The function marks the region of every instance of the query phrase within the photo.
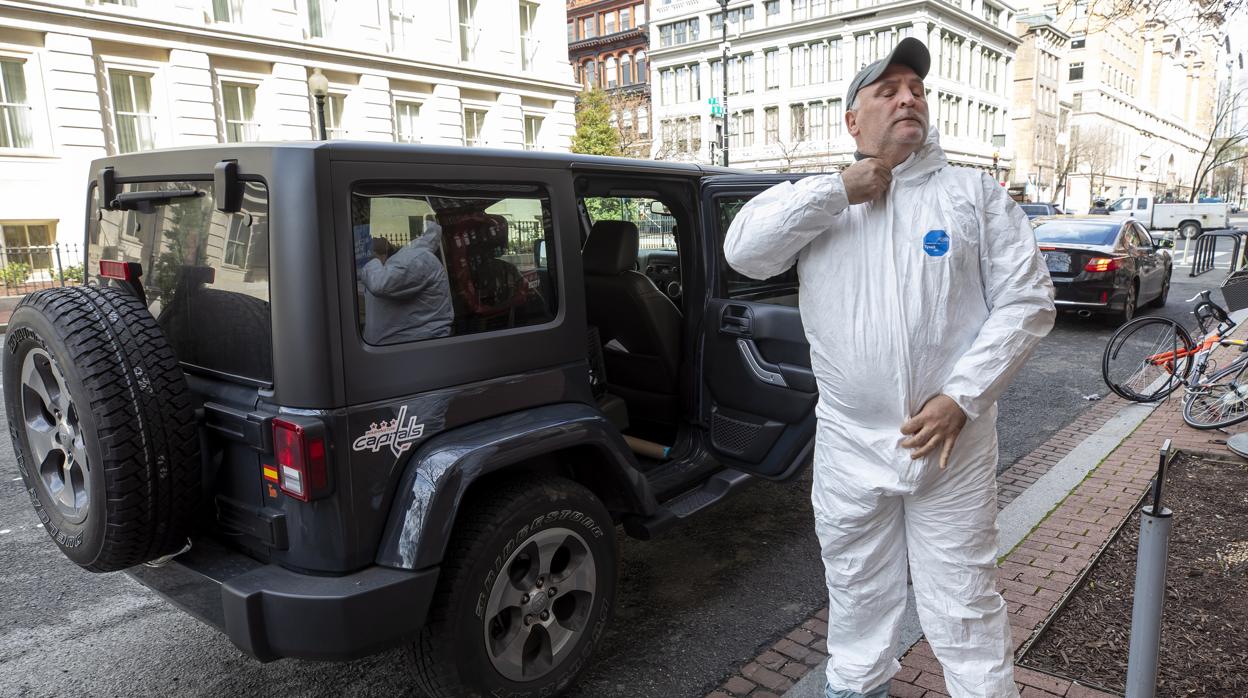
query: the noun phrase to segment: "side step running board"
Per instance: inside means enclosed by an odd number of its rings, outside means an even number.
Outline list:
[[[715,474],[698,487],[676,497],[669,501],[650,517],[624,516],[623,523],[626,533],[631,537],[643,540],[650,540],[675,524],[715,504],[754,480],[754,476],[738,470],[726,469]]]

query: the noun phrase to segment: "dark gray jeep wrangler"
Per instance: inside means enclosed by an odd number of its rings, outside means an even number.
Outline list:
[[[796,302],[796,273],[757,282],[734,273],[722,259],[722,235],[741,204],[780,178],[673,164],[571,155],[356,143],[287,143],[202,147],[126,155],[96,161],[88,188],[87,283],[30,294],[13,314],[3,359],[4,395],[22,476],[40,520],[69,559],[92,571],[121,570],[224,633],[243,651],[263,662],[284,657],[348,659],[408,642],[417,685],[434,696],[533,696],[559,693],[583,670],[611,615],[616,573],[616,526],[643,540],[723,499],[755,478],[787,479],[811,459],[816,389]]]

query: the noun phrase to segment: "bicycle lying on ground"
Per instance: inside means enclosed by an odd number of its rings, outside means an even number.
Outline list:
[[[1148,403],[1164,399],[1182,386],[1184,390],[1183,417],[1186,423],[1197,429],[1217,429],[1248,420],[1248,341],[1226,338],[1237,327],[1225,309],[1211,299],[1211,291],[1204,291],[1187,301],[1199,300],[1193,311],[1200,329],[1200,336],[1195,341],[1181,323],[1162,317],[1143,317],[1124,324],[1110,339],[1102,359],[1103,380],[1113,392],[1131,401]],[[1225,367],[1218,367],[1212,358],[1213,350],[1223,346],[1239,346],[1240,352]]]

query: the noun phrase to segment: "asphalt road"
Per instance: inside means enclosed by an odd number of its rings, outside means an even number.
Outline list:
[[[63,559],[36,521],[18,477],[9,440],[0,438],[0,696],[141,695],[159,694],[257,696],[350,695],[411,695],[402,655],[394,651],[356,662],[332,664],[287,660],[264,665],[247,658],[222,636],[176,610],[121,574],[93,575]],[[808,474],[783,484],[761,483],[729,503],[651,543],[622,540],[621,580],[616,619],[574,696],[700,696],[733,669],[824,604],[821,566],[813,533]],[[1084,396],[1106,394],[1099,376],[1099,356],[1111,329],[1096,320],[1062,318],[1000,402],[1002,468],[1033,448],[1092,404]],[[1166,315],[1182,319],[1191,308],[1182,301],[1216,280],[1214,273],[1195,283],[1177,274]]]

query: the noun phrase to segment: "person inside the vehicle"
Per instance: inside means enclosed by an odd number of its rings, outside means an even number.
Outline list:
[[[372,238],[373,258],[368,261],[359,273],[364,288],[365,308],[364,339],[371,344],[381,345],[450,336],[454,317],[447,272],[438,255],[441,243],[441,228],[436,225],[426,227],[424,232],[407,244],[397,248],[384,237]]]

